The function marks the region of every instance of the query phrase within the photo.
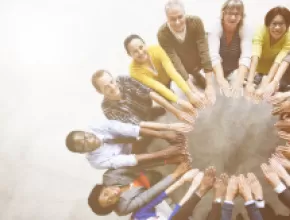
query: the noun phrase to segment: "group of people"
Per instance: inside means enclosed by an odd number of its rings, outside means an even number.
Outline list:
[[[215,196],[207,219],[212,220],[218,219],[231,220],[235,197],[239,194],[244,198],[250,220],[272,219],[289,219],[289,216],[277,216],[273,210],[263,199],[263,189],[254,173],[229,177],[226,173],[217,176],[215,168],[211,166],[202,171],[191,167],[191,159],[186,133],[192,131],[195,118],[198,116],[198,110],[214,104],[216,100],[214,84],[214,75],[222,94],[228,97],[238,97],[243,95],[256,103],[265,99],[274,105],[273,115],[280,115],[280,119],[275,126],[279,129],[278,136],[290,143],[290,101],[287,100],[290,95],[290,30],[290,12],[287,8],[279,6],[271,9],[266,15],[264,25],[252,35],[251,27],[244,20],[245,14],[243,0],[227,0],[223,5],[221,11],[221,19],[215,23],[210,31],[206,34],[202,21],[199,17],[186,15],[182,2],[178,0],[169,0],[165,6],[167,21],[160,28],[157,34],[159,45],[147,46],[141,37],[134,34],[127,37],[124,41],[125,50],[132,59],[129,69],[131,76],[119,76],[115,78],[108,70],[97,70],[92,77],[92,84],[98,93],[103,95],[102,110],[107,119],[95,123],[86,130],[76,130],[69,132],[66,138],[66,146],[72,152],[85,154],[90,164],[97,169],[109,169],[104,173],[102,183],[95,186],[89,195],[88,204],[96,215],[107,215],[113,211],[119,216],[131,214],[131,219],[138,220],[169,219],[188,219],[199,201],[213,188]],[[268,163],[262,164],[261,168],[265,177],[277,193],[280,200],[290,209],[290,176],[286,170],[290,170],[290,145],[278,146]],[[191,183],[188,191],[172,210],[165,201],[170,194],[186,182]],[[164,166],[168,164],[178,164],[173,173],[163,178],[161,174],[153,169],[156,166]],[[174,123],[161,123],[155,122],[158,117],[163,116],[167,111],[182,122]],[[146,149],[156,137],[166,141],[165,147],[158,147],[159,151],[151,152]],[[171,90],[172,80],[183,91],[186,101]],[[239,214],[238,219],[244,219]]]

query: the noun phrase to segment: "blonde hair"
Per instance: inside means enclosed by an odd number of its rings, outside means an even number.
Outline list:
[[[245,15],[244,10],[244,4],[242,0],[227,0],[223,5],[221,9],[221,22],[223,22],[224,15],[225,11],[229,9],[232,10],[230,9],[235,9],[239,11],[240,11],[242,17],[240,22],[239,23],[239,27],[242,26]]]

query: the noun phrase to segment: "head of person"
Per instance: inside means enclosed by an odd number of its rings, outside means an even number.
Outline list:
[[[290,24],[290,12],[287,8],[280,6],[273,8],[269,11],[267,13],[265,17],[264,22],[265,26],[267,27],[271,37],[272,38],[275,40],[277,40],[284,36],[288,29]]]
[[[118,85],[113,77],[108,71],[104,70],[99,70],[95,72],[92,77],[92,84],[96,90],[98,92],[104,95],[106,98],[114,100],[115,99],[120,95],[120,89]]]
[[[167,19],[167,22],[172,30],[178,33],[179,32],[183,32],[186,26],[186,19],[184,6],[182,2],[178,0],[170,0],[166,3],[165,7],[165,11]]]
[[[149,58],[149,53],[148,55],[147,47],[144,40],[138,35],[134,34],[130,35],[124,40],[124,46],[126,51],[129,56],[131,56],[134,61],[138,63],[142,64],[147,62]]]
[[[99,185],[97,184],[92,190],[90,194],[88,199],[88,203],[93,212],[98,215],[102,215],[102,216],[110,214],[115,208],[120,198],[121,193],[121,189],[117,186],[109,186]]]
[[[68,149],[72,152],[79,153],[84,153],[91,152],[95,150],[101,146],[101,140],[92,133],[83,131],[72,131],[67,135],[66,140],[66,145]]]
[[[223,5],[221,10],[221,14],[222,24],[223,26],[229,29],[235,30],[238,28],[243,24],[243,20],[245,16],[244,11],[244,5],[242,1],[240,0],[227,0]]]

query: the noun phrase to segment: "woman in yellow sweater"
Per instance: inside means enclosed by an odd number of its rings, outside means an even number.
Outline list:
[[[129,56],[131,56],[133,60],[130,66],[130,76],[145,85],[151,88],[170,101],[179,104],[182,109],[186,110],[190,110],[189,103],[182,100],[178,99],[177,95],[173,93],[170,89],[170,84],[173,80],[178,86],[185,94],[191,104],[198,108],[204,107],[205,103],[205,98],[200,95],[201,93],[197,92],[193,93],[189,86],[181,76],[176,70],[173,65],[170,59],[165,52],[160,46],[149,46],[147,47],[144,41],[140,36],[136,35],[130,35],[125,39],[124,44],[126,50]]]
[[[256,33],[253,39],[253,51],[251,60],[251,64],[246,89],[246,95],[250,98],[257,100],[261,99],[265,90],[267,86],[273,79],[283,59],[287,54],[290,49],[290,33],[289,29],[290,21],[290,11],[284,7],[279,6],[271,9],[266,15],[264,21],[264,26],[259,29]],[[256,91],[255,87],[260,84],[261,83],[260,87]],[[277,87],[279,82],[277,82],[276,85]]]

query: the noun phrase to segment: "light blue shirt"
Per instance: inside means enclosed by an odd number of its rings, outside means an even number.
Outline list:
[[[137,165],[137,161],[135,155],[131,154],[132,148],[132,144],[114,143],[109,141],[119,137],[128,137],[139,138],[140,126],[127,123],[123,123],[119,121],[113,120],[104,120],[96,125],[90,126],[90,132],[94,133],[101,141],[101,146],[94,151],[87,154],[87,158],[89,162],[94,168],[101,169],[115,169],[126,166],[133,166]]]

